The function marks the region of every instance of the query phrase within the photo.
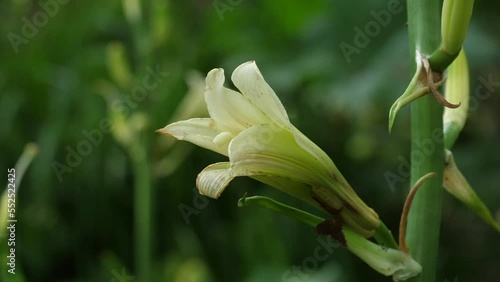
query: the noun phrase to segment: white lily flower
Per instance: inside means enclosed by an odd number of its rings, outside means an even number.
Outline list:
[[[370,237],[379,224],[378,215],[360,199],[338,170],[327,154],[292,125],[282,104],[272,89],[266,82],[254,61],[250,61],[237,67],[230,78],[241,93],[224,87],[225,78],[223,69],[213,69],[208,74],[206,80],[205,98],[210,118],[196,118],[173,123],[156,132],[186,141],[229,157],[229,161],[210,165],[198,175],[197,184],[200,194],[217,199],[234,177],[249,176],[315,205],[320,206],[331,213],[339,212],[344,223],[363,236]]]

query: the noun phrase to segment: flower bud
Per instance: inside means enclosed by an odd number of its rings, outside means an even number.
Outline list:
[[[460,107],[456,108],[451,108],[445,107],[443,119],[445,147],[450,150],[464,126],[469,108],[470,89],[469,80],[469,68],[465,52],[462,50],[459,55],[448,69],[448,77],[446,82],[445,95],[445,99],[452,103],[461,103]]]
[[[472,0],[444,0],[442,12],[441,27],[442,40],[441,45],[441,49],[446,53],[450,55],[456,55],[461,49],[466,36],[470,20],[472,14],[474,1]]]

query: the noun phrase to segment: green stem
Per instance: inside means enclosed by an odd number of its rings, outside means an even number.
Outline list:
[[[146,148],[147,140],[140,140],[148,138],[138,138],[130,148],[130,152],[134,174],[134,186],[135,240],[135,263],[139,280],[146,282],[151,281],[151,216],[152,212],[151,201],[152,195],[151,170],[149,166],[149,161],[147,156],[148,152]]]
[[[135,265],[138,276],[138,280],[142,282],[151,282],[151,272],[152,226],[152,207],[151,205],[153,192],[149,153],[149,134],[144,133],[141,129],[141,134],[134,142],[129,149],[133,165],[134,175],[134,198],[135,242]],[[148,1],[138,1],[140,7],[139,11],[140,15],[138,19],[130,21],[132,36],[138,63],[138,74],[144,71],[146,66],[150,66],[153,61],[151,53],[150,32],[148,23],[145,19],[149,15],[143,11],[148,11],[149,6]]]
[[[411,110],[412,119],[411,126],[412,141],[411,150],[411,187],[422,177],[429,172],[435,172],[438,176],[425,182],[416,195],[409,213],[406,240],[412,257],[421,264],[423,270],[421,274],[409,281],[434,282],[436,277],[436,267],[439,244],[440,223],[441,219],[442,185],[444,162],[444,146],[442,141],[443,127],[442,121],[443,109],[433,96],[427,95],[413,102]],[[414,55],[416,49],[425,54],[429,54],[440,46],[440,1],[428,0],[408,0],[408,20],[410,43],[410,54]]]
[[[429,64],[431,67],[432,71],[443,73],[448,67],[456,58],[459,55],[460,51],[455,54],[451,55],[447,53],[441,48],[439,48],[431,54],[428,58]]]

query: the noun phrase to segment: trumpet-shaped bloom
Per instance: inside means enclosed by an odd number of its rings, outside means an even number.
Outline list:
[[[172,136],[177,139],[186,141],[229,157],[229,162],[216,163],[208,166],[199,174],[196,182],[200,193],[213,198],[218,198],[233,178],[240,176],[249,176],[333,213],[339,212],[345,224],[363,236],[371,236],[379,224],[378,215],[360,199],[338,170],[329,156],[291,124],[283,106],[271,87],[267,84],[255,63],[251,61],[243,64],[236,68],[231,78],[240,93],[224,87],[225,78],[223,69],[214,69],[209,72],[206,79],[205,100],[211,118],[196,118],[173,123],[157,131],[162,134]]]

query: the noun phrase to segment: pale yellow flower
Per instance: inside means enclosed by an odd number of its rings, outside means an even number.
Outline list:
[[[339,211],[344,223],[363,236],[370,237],[379,224],[378,215],[360,199],[338,170],[327,154],[292,125],[282,104],[272,89],[265,81],[255,62],[251,61],[238,66],[233,73],[231,79],[240,92],[224,87],[225,78],[223,69],[214,69],[209,72],[206,79],[205,100],[211,118],[196,118],[173,123],[157,131],[162,134],[172,136],[177,139],[186,141],[229,157],[229,162],[216,163],[208,166],[199,175],[196,181],[199,193],[217,199],[235,176],[250,176],[318,207],[321,206],[332,213]]]

